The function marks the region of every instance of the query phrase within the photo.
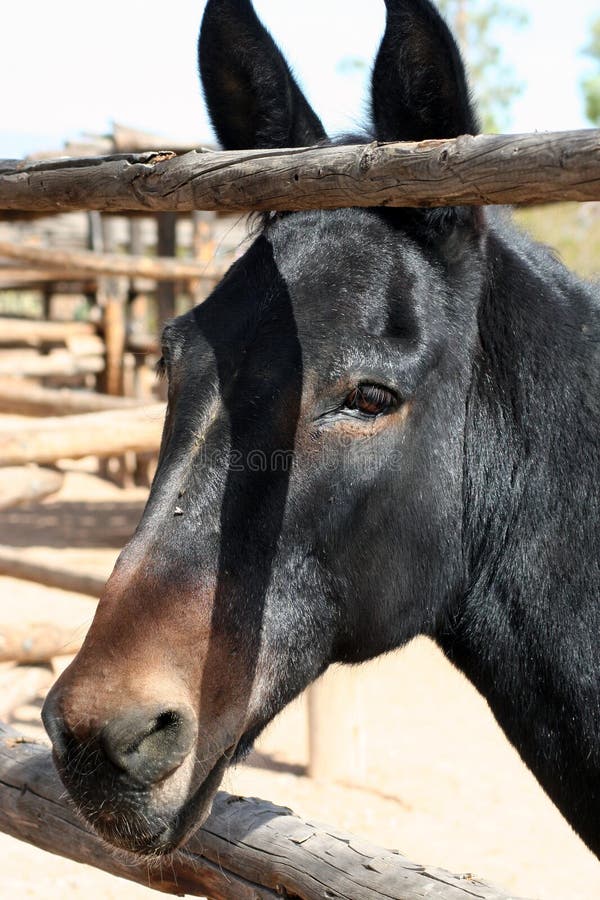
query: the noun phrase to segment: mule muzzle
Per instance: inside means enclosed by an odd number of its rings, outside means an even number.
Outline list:
[[[217,751],[209,758],[198,759],[198,720],[192,709],[185,704],[143,704],[113,711],[104,717],[84,718],[67,713],[68,699],[56,685],[49,694],[42,711],[43,721],[53,745],[54,757],[59,774],[78,811],[106,841],[119,848],[142,855],[171,853],[208,817],[214,796],[231,757],[231,751]]]

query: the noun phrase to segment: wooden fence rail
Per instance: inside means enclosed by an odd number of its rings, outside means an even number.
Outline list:
[[[247,900],[259,898],[294,897],[298,900],[322,900],[326,897],[359,900],[415,900],[426,897],[430,900],[508,900],[508,895],[469,876],[461,878],[440,870],[417,865],[396,852],[384,850],[339,830],[298,818],[291,811],[262,801],[218,794],[210,817],[202,829],[166,865],[151,867],[143,860],[116,855],[79,820],[66,798],[52,762],[50,751],[43,745],[27,740],[0,722],[0,831],[51,852],[84,863],[160,891],[178,895],[207,896],[214,900]]]
[[[144,405],[141,401],[131,397],[115,397],[85,390],[75,390],[68,388],[44,388],[18,378],[0,377],[0,413],[34,417],[65,417],[76,414],[132,410],[138,409]],[[34,321],[32,330],[35,336],[37,322]],[[0,329],[4,326],[0,318]],[[0,334],[0,346],[3,341]]]
[[[158,258],[130,255],[106,254],[80,250],[76,251],[44,248],[5,241],[0,241],[0,257],[19,260],[66,272],[72,271],[73,276],[110,275],[134,278],[138,277],[160,281],[183,280],[208,280],[214,283],[223,276],[224,270],[193,261],[183,261],[167,258]],[[0,198],[2,190],[0,186]]]
[[[96,599],[100,597],[106,584],[106,577],[79,571],[59,561],[40,560],[30,554],[26,548],[16,547],[0,544],[0,576],[4,576],[26,580],[67,591],[85,595]]]
[[[47,321],[41,320],[0,317],[0,346],[24,343],[30,346],[37,346],[41,344],[66,343],[71,339],[94,336],[97,330],[93,324],[85,322],[62,321]]]
[[[600,129],[538,134],[464,136],[454,140],[287,149],[234,152],[195,151],[178,156],[172,151],[38,162],[0,161],[0,210],[43,211],[54,212],[71,210],[152,211],[216,210],[230,212],[381,206],[428,207],[461,204],[478,205],[544,202],[562,200],[600,200]]]
[[[63,458],[78,459],[89,455],[104,457],[122,454],[129,451],[138,453],[157,452],[160,446],[165,409],[164,404],[154,404],[132,409],[123,409],[44,419],[21,427],[17,431],[12,428],[0,428],[0,466],[19,466],[30,462],[51,463]]]
[[[40,468],[34,464],[30,466],[16,466],[0,467],[0,511],[29,502],[38,502],[56,493],[61,489],[64,479],[64,474],[58,471]]]
[[[82,644],[83,636],[80,629],[62,627],[50,622],[33,624],[21,627],[0,623],[0,663],[11,663],[35,665],[40,664],[50,664],[55,657],[68,656],[77,653]]]

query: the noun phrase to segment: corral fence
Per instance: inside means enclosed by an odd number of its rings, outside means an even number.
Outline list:
[[[435,206],[534,203],[564,200],[587,201],[600,199],[600,130],[588,130],[542,134],[464,136],[451,140],[398,143],[227,152],[198,149],[178,156],[174,151],[121,154],[99,158],[27,162],[0,160],[0,210],[60,212],[70,210],[181,212],[197,210],[231,212],[316,209],[361,206],[431,207]]]
[[[600,129],[561,133],[464,137],[455,140],[239,152],[210,151],[126,153],[102,157],[40,161],[0,160],[0,212],[56,213],[74,210],[165,213],[201,210],[225,212],[282,211],[359,206],[429,207],[455,205],[529,204],[565,200],[600,200]],[[508,895],[469,876],[459,877],[415,864],[396,853],[374,847],[358,838],[300,818],[268,803],[219,794],[211,818],[169,865],[152,871],[144,861],[120,860],[76,818],[64,798],[48,749],[0,725],[0,830],[36,846],[166,892],[224,898],[276,897],[317,898],[430,898],[500,900]],[[23,428],[17,436],[0,432],[0,473],[14,486],[17,472],[30,463],[52,463],[63,457],[158,451],[163,406],[144,406],[124,398],[51,390],[28,385],[20,390],[0,379],[0,411],[31,410],[56,416]],[[168,281],[179,278],[216,280],[220,273],[193,262],[44,249],[0,241],[0,257],[67,274],[142,277]],[[46,662],[61,649],[77,650],[62,631],[43,630],[34,635],[9,635],[4,639],[2,660]],[[39,567],[0,546],[0,572],[97,594],[102,583]],[[56,474],[49,470],[35,497],[56,491]],[[36,323],[41,332],[55,323]],[[42,666],[39,684],[49,676]],[[32,490],[28,482],[19,496]],[[313,702],[319,708],[318,687]]]

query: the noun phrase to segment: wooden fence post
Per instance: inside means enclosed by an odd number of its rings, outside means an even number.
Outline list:
[[[192,214],[193,234],[192,242],[194,259],[208,268],[214,262],[215,251],[214,228],[215,214],[195,210]],[[198,280],[190,284],[191,293],[195,304],[201,303],[207,296],[212,286],[208,286],[204,280]]]
[[[103,312],[103,329],[105,342],[106,364],[103,379],[103,392],[113,396],[122,396],[124,385],[124,359],[126,336],[126,301],[127,289],[125,281],[114,276],[100,278],[98,293],[98,300]],[[115,251],[114,221],[106,215],[103,219],[103,250],[110,253]]]
[[[346,666],[334,666],[308,688],[309,760],[309,776],[319,780],[364,786],[366,775],[366,735],[364,729],[364,702],[363,687],[360,669]]]
[[[177,214],[172,212],[160,213],[157,217],[157,248],[159,257],[176,257],[176,236]],[[162,281],[157,286],[157,300],[158,334],[162,329],[165,322],[174,317],[176,310],[176,286],[174,281]]]

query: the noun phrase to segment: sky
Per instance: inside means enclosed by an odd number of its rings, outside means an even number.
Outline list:
[[[61,147],[65,139],[110,131],[112,121],[146,131],[199,144],[211,139],[210,127],[203,107],[196,69],[196,38],[205,0],[173,0],[155,5],[145,0],[105,0],[101,3],[87,3],[80,0],[31,0],[27,3],[5,3],[0,41],[0,83],[4,87],[0,123],[0,157],[9,158]],[[310,100],[330,133],[353,130],[363,121],[366,108],[368,71],[340,71],[340,61],[351,56],[372,62],[383,30],[385,7],[382,0],[257,0],[254,6],[286,54]],[[510,0],[529,14],[529,25],[520,33],[504,29],[497,34],[506,60],[526,89],[514,105],[509,129],[514,132],[587,128],[579,84],[588,64],[581,51],[589,37],[590,21],[600,12],[598,0],[570,0],[569,5],[550,0]]]

